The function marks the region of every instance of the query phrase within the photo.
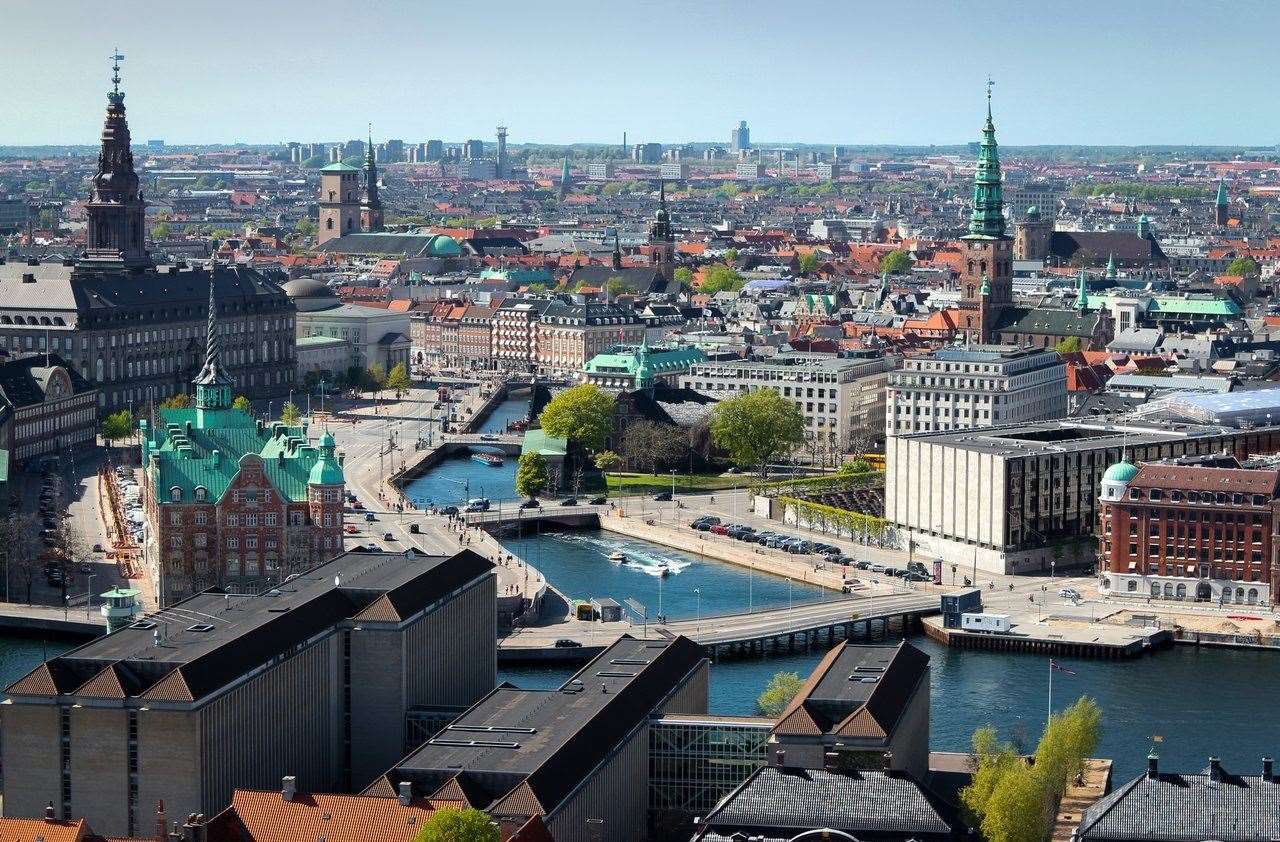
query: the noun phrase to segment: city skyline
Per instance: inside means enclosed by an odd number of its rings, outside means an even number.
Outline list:
[[[496,124],[512,126],[511,144],[620,143],[624,130],[631,142],[727,142],[730,130],[745,118],[757,142],[865,145],[951,145],[977,140],[987,75],[995,79],[995,119],[1005,145],[1274,145],[1280,134],[1280,115],[1251,106],[1247,123],[1239,118],[1243,104],[1267,99],[1266,74],[1232,73],[1238,27],[1211,10],[1186,3],[1116,6],[1095,2],[1043,9],[1032,23],[1015,3],[917,4],[909,12],[873,7],[802,9],[782,17],[763,4],[658,4],[612,10],[607,19],[575,0],[533,10],[510,3],[496,3],[493,28],[479,29],[466,9],[388,2],[368,7],[366,27],[334,27],[338,5],[254,7],[252,17],[197,3],[157,18],[142,1],[123,0],[108,7],[75,2],[76,15],[50,20],[45,5],[19,1],[9,9],[16,74],[3,95],[7,112],[25,115],[0,137],[0,145],[92,144],[109,72],[107,57],[116,46],[127,56],[124,75],[137,138],[188,144],[360,138],[370,120],[377,135],[405,139],[491,137]],[[1236,5],[1232,21],[1251,20],[1260,32],[1280,23],[1280,6],[1259,2]],[[347,41],[340,60],[322,45],[335,37]],[[53,65],[41,57],[55,40],[64,58]],[[902,23],[925,20],[929,24],[904,31]]]

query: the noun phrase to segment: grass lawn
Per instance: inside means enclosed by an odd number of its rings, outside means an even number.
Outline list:
[[[672,478],[670,474],[617,473],[611,472],[607,475],[609,494],[644,494],[672,490]],[[731,475],[693,475],[677,473],[675,477],[675,489],[677,493],[694,493],[749,486],[754,478],[743,474]]]

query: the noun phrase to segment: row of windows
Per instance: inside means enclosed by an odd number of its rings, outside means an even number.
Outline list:
[[[1265,495],[1217,492],[1171,489],[1169,493],[1169,502],[1185,502],[1209,504],[1225,504],[1229,502],[1233,505],[1244,505],[1247,498],[1252,506],[1265,506],[1269,502]],[[1129,500],[1147,499],[1157,501],[1164,499],[1164,490],[1156,488],[1150,489],[1149,493],[1139,488],[1130,488],[1129,493]]]

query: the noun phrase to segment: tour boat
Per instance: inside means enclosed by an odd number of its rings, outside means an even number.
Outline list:
[[[503,466],[505,460],[501,455],[489,452],[479,452],[471,454],[471,459],[493,467]]]
[[[612,562],[623,563],[626,561],[626,556],[620,551],[611,552],[608,557]]]

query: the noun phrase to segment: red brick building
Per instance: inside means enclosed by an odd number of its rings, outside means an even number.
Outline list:
[[[1277,558],[1277,533],[1280,529],[1280,467],[1260,460],[1242,465],[1234,457],[1222,455],[1148,463],[1138,467],[1123,461],[1111,467],[1103,477],[1099,527],[1100,591],[1118,596],[1225,604],[1270,604],[1280,589],[1280,562]]]

